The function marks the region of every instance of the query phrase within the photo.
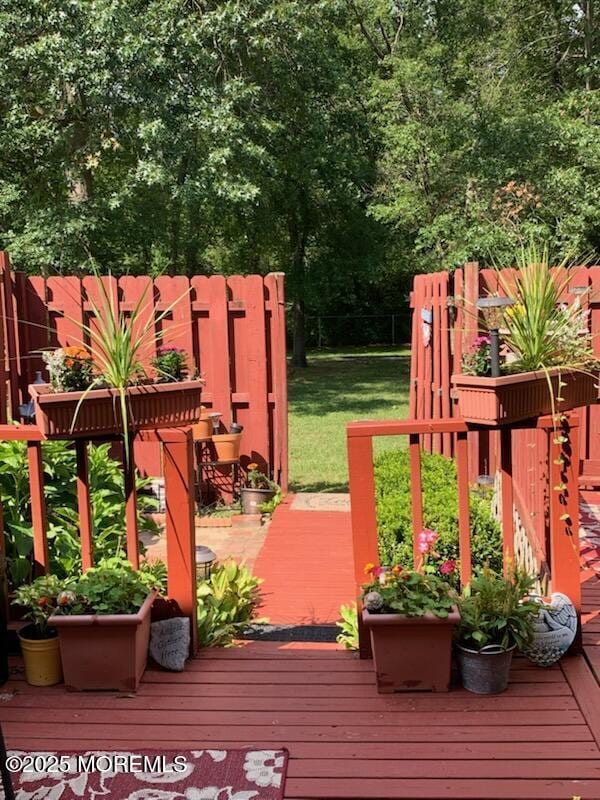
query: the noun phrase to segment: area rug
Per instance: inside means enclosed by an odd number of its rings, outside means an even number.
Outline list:
[[[90,800],[101,797],[117,800],[283,800],[288,756],[287,750],[216,750],[147,750],[133,751],[39,752],[9,751],[6,764],[11,773],[16,800]]]

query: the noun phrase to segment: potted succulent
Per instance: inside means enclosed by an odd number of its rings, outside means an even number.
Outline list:
[[[507,687],[514,649],[525,650],[532,639],[540,604],[529,598],[535,580],[522,570],[516,570],[508,577],[499,575],[486,566],[472,580],[459,600],[460,622],[457,628],[457,654],[463,685],[467,690],[482,694],[502,693]]]
[[[129,563],[118,559],[108,559],[86,572],[63,593],[63,601],[57,607],[49,622],[58,632],[66,688],[80,690],[104,690],[136,691],[146,666],[150,632],[151,608],[157,594],[155,577],[149,572],[134,570]]]
[[[241,489],[241,509],[243,514],[257,514],[262,512],[264,504],[272,505],[272,501],[278,496],[281,497],[281,491],[279,486],[260,471],[256,463],[249,463],[248,468],[246,486]]]
[[[124,433],[138,429],[194,424],[201,416],[200,394],[201,380],[187,380],[187,364],[180,351],[170,348],[165,351],[159,351],[153,362],[155,377],[149,378],[141,364],[150,357],[161,338],[160,323],[171,310],[174,303],[159,314],[147,314],[149,300],[144,292],[131,312],[127,313],[116,308],[116,301],[99,277],[97,281],[99,304],[89,300],[95,318],[93,323],[81,325],[83,335],[91,344],[90,351],[83,340],[76,346],[43,353],[50,377],[50,384],[31,384],[30,393],[34,404],[36,422],[48,438],[70,437]],[[129,435],[125,435],[125,447],[127,455]]]
[[[14,591],[13,604],[25,609],[24,617],[30,620],[30,624],[22,628],[18,633],[25,670],[25,676],[28,683],[35,686],[48,686],[62,682],[62,672],[60,652],[56,629],[48,622],[63,598],[64,582],[54,575],[45,575],[38,578],[31,583],[23,585]]]
[[[423,531],[419,536],[420,562],[415,570],[406,570],[399,566],[388,568],[368,564],[364,569],[374,580],[364,588],[362,597],[363,609],[363,621],[370,633],[378,691],[383,694],[401,690],[420,690],[449,691],[453,629],[460,619],[453,591],[434,566],[427,563],[428,556],[432,555],[437,535],[434,531]],[[449,575],[451,569],[443,563],[438,571]]]
[[[486,425],[504,425],[546,414],[557,414],[595,402],[598,397],[598,360],[593,350],[586,312],[577,296],[571,305],[565,303],[571,277],[567,261],[560,265],[562,269],[555,270],[550,267],[547,246],[540,252],[534,246],[522,251],[518,259],[518,271],[505,272],[498,270],[499,294],[479,301],[490,336],[479,336],[463,358],[462,373],[451,376],[461,415],[466,421]],[[499,348],[499,332],[502,332],[503,352]]]

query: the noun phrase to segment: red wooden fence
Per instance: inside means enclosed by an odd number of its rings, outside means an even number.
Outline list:
[[[460,416],[452,395],[450,374],[460,372],[463,352],[468,349],[479,332],[475,306],[477,299],[498,290],[498,280],[496,270],[479,270],[477,263],[469,263],[452,274],[444,272],[415,276],[411,299],[413,313],[410,396],[410,416],[421,421]],[[532,547],[545,556],[548,552],[550,494],[548,488],[547,436],[539,429],[516,429],[502,434],[497,431],[475,430],[468,432],[469,476],[472,482],[480,475],[493,476],[501,467],[501,434],[511,438],[514,456],[513,471],[513,500]],[[578,469],[580,484],[600,485],[600,405],[579,410],[581,453]],[[600,356],[600,265],[573,269],[565,302],[575,302],[574,287],[585,287],[588,291],[580,297],[580,302],[590,310],[589,321],[596,353]],[[454,441],[444,433],[422,436],[424,449],[454,456]]]
[[[175,304],[161,324],[163,338],[161,344],[183,348],[206,381],[202,402],[210,409],[221,412],[225,428],[235,421],[244,425],[241,449],[242,463],[253,460],[266,469],[283,488],[287,488],[287,395],[284,290],[284,274],[275,273],[267,275],[231,276],[160,277],[153,280],[147,276],[103,277],[104,286],[112,293],[120,311],[130,312],[146,291],[148,316],[153,306],[158,313]],[[0,422],[5,422],[27,395],[27,387],[43,364],[38,352],[49,346],[64,346],[82,341],[82,324],[93,324],[92,300],[98,301],[98,286],[94,277],[57,276],[46,278],[11,272],[8,255],[0,251],[0,279],[3,323],[0,327],[0,348],[4,349],[5,359],[0,365]],[[145,474],[160,475],[159,448],[154,443],[138,442],[136,446],[136,462]]]

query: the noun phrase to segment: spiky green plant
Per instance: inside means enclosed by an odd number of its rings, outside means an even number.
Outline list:
[[[556,269],[550,266],[548,246],[532,244],[520,250],[517,261],[518,271],[497,271],[500,290],[515,301],[505,312],[506,329],[503,334],[504,341],[517,358],[511,365],[511,371],[523,371],[546,370],[555,366],[578,370],[587,370],[598,364],[593,352],[590,335],[584,332],[587,328],[585,313],[578,300],[569,305],[565,301],[571,279],[571,262],[565,258]]]
[[[148,314],[146,308],[149,283],[145,288],[132,311],[126,314],[118,308],[116,294],[108,290],[100,275],[96,274],[99,302],[89,299],[90,306],[95,318],[94,324],[82,324],[83,337],[87,337],[91,346],[95,377],[82,395],[76,407],[71,430],[73,430],[81,406],[93,389],[107,386],[116,390],[115,413],[119,415],[123,427],[125,456],[128,462],[130,454],[130,418],[126,388],[139,382],[145,375],[142,363],[162,340],[163,334],[159,327],[160,323],[181,299],[180,296],[158,315],[154,313]],[[78,344],[87,348],[87,343],[81,339]]]

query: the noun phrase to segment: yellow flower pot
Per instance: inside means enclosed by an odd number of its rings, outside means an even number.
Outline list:
[[[58,636],[45,639],[30,639],[19,632],[20,644],[24,662],[26,680],[32,686],[50,686],[60,683],[63,678]]]

